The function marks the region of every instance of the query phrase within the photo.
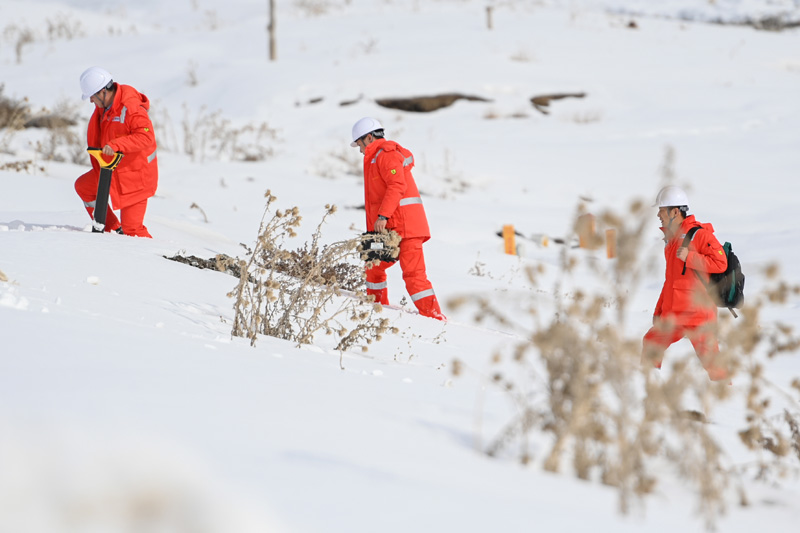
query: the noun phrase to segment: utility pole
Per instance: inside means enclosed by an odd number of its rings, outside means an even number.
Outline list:
[[[276,42],[276,38],[275,34],[276,30],[275,11],[275,0],[268,0],[269,22],[268,27],[267,25],[269,40],[269,57],[270,61],[275,61],[277,57]]]

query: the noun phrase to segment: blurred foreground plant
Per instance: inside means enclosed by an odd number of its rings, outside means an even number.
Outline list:
[[[17,99],[6,97],[3,93],[6,85],[0,83],[0,151],[7,152],[7,146],[12,138],[16,133],[24,128],[24,125],[30,114],[29,106],[26,99]]]
[[[659,466],[670,463],[681,477],[689,481],[698,495],[698,509],[711,529],[726,507],[727,495],[733,489],[744,506],[748,501],[744,488],[747,478],[774,481],[800,469],[800,379],[787,379],[785,384],[770,382],[764,370],[769,359],[779,354],[796,352],[800,340],[791,326],[761,321],[763,311],[800,292],[777,278],[777,269],[770,267],[765,274],[773,285],[760,294],[750,294],[738,320],[720,312],[719,335],[725,365],[732,370],[735,385],[709,382],[704,371],[693,363],[694,353],[682,359],[669,355],[670,368],[660,372],[640,366],[642,332],[628,326],[630,301],[646,269],[641,254],[644,230],[651,225],[652,214],[638,201],[624,218],[607,211],[597,222],[618,232],[618,256],[612,261],[598,261],[591,252],[563,247],[552,301],[525,302],[534,326],[525,331],[525,340],[508,349],[498,349],[491,359],[492,369],[487,381],[512,400],[515,413],[484,450],[488,455],[515,454],[524,464],[537,460],[545,470],[557,472],[569,465],[577,478],[596,481],[618,488],[620,511],[628,512],[632,503],[657,489]],[[486,298],[468,297],[449,304],[476,304],[478,320],[489,317],[507,326],[519,323],[519,317],[508,315],[508,299],[502,309]],[[738,428],[715,423],[715,408],[722,408],[726,424],[732,413],[743,417]],[[547,291],[535,290],[544,268],[528,265],[526,275],[539,298]],[[453,373],[459,376],[470,369],[461,361],[454,361]],[[748,450],[732,446],[740,439]],[[553,314],[541,312],[552,305]]]

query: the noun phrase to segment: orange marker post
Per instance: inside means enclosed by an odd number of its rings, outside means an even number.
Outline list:
[[[515,232],[513,225],[504,225],[502,234],[503,234],[504,243],[505,247],[505,253],[511,255],[516,255]]]
[[[607,229],[605,233],[606,235],[606,244],[607,258],[611,259],[617,257],[617,250],[616,229]]]

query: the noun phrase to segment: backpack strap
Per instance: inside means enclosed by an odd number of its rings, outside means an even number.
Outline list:
[[[688,248],[691,241],[695,234],[702,227],[698,226],[694,226],[688,230],[685,236],[681,245],[682,248]],[[686,270],[686,263],[684,262],[683,270],[682,271],[682,275],[684,275]]]

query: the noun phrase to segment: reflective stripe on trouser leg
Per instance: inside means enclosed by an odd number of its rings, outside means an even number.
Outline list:
[[[434,291],[432,288],[413,294],[410,295],[412,301],[415,302],[423,298],[424,298],[435,295]]]
[[[407,291],[418,310],[424,316],[434,317],[442,314],[431,283],[427,277],[423,252],[422,248],[423,238],[408,238],[401,241],[400,246],[399,262],[402,270]]]

